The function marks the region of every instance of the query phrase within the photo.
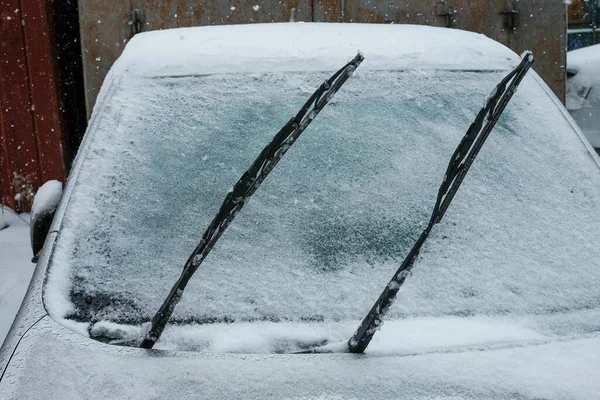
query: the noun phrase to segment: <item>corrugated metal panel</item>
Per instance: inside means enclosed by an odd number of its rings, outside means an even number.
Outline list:
[[[28,210],[33,196],[40,184],[49,179],[57,179],[64,180],[65,168],[62,152],[62,142],[56,88],[54,80],[54,68],[51,44],[48,35],[48,23],[45,0],[0,0],[0,105],[1,175],[2,203],[19,210]]]

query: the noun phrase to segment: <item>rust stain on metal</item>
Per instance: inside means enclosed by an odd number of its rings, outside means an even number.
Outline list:
[[[504,44],[508,44],[507,39],[506,31],[502,23],[503,18],[500,12],[503,8],[502,1],[498,7],[492,7],[489,3],[476,0],[454,0],[452,3],[456,12],[455,17],[455,27],[461,29],[481,33],[498,41]]]
[[[299,0],[282,2],[273,0],[251,2],[240,0],[234,0],[226,3],[220,2],[201,2],[190,0],[175,0],[158,4],[153,0],[130,0],[133,8],[145,9],[147,23],[144,30],[164,29],[205,25],[239,24],[250,23],[287,22],[292,19],[296,21],[311,21],[312,2]]]

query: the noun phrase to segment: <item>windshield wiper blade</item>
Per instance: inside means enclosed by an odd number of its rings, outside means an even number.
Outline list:
[[[434,225],[440,222],[477,155],[522,80],[534,62],[532,52],[525,52],[519,65],[504,78],[496,87],[452,155],[442,183],[439,189],[435,205],[428,224],[396,272],[354,334],[348,341],[348,348],[351,353],[363,353],[366,349],[375,333],[381,325],[384,317],[391,306],[399,290],[413,266],[415,260]]]
[[[347,80],[364,59],[360,51],[354,59],[349,62],[324,82],[320,86],[309,98],[298,113],[276,134],[268,145],[264,148],[248,170],[241,177],[226,196],[218,212],[204,233],[200,242],[186,262],[182,274],[150,323],[146,323],[143,327],[141,348],[152,348],[159,339],[165,327],[182,295],[185,288],[190,279],[214,246],[216,242],[248,200],[275,166],[301,134]]]

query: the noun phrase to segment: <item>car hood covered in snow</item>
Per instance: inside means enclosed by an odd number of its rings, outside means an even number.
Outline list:
[[[523,347],[448,349],[417,355],[383,355],[373,354],[360,356],[348,354],[295,355],[215,354],[189,352],[151,351],[107,345],[90,341],[57,325],[47,317],[37,325],[39,331],[26,335],[13,361],[19,368],[11,368],[0,384],[2,399],[136,399],[140,398],[155,399],[169,398],[186,399],[367,399],[595,399],[599,390],[600,374],[600,337],[544,343]]]

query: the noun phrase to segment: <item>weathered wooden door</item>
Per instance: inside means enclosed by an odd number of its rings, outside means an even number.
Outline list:
[[[63,153],[58,95],[55,79],[55,57],[49,35],[47,4],[46,0],[0,0],[0,195],[2,203],[20,211],[28,210],[35,192],[40,184],[51,179],[63,180],[65,175],[65,158]]]

